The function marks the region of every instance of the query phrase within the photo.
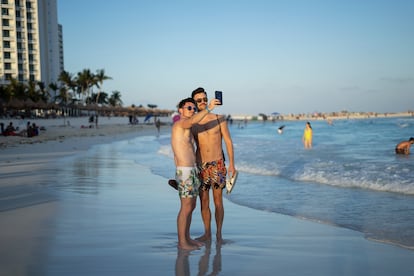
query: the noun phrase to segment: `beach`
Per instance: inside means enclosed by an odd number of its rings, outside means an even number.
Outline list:
[[[152,139],[167,139],[170,129],[168,125],[162,126],[159,138],[154,125],[128,125],[126,120],[102,119],[99,128],[80,128],[84,121],[71,120],[70,127],[58,121],[38,122],[47,128],[37,139],[19,137],[2,137],[0,141],[0,196],[0,275],[277,275],[414,275],[414,251],[389,244],[366,239],[362,233],[347,229],[238,205],[225,198],[225,218],[223,232],[224,244],[216,244],[214,240],[199,250],[185,252],[177,250],[176,218],[179,207],[178,194],[167,183],[168,178],[153,173],[149,168],[137,163],[122,151],[126,148],[132,149],[140,143],[135,137],[148,137]],[[191,236],[196,237],[202,234],[203,228],[198,205],[192,217]],[[148,157],[157,152],[147,148]],[[236,186],[233,192],[236,196],[241,187]],[[159,164],[168,167],[172,164]]]

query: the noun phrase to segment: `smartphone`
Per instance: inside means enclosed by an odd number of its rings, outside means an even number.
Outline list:
[[[222,95],[222,91],[215,91],[215,98],[219,100],[220,101],[220,105],[224,104],[223,103]]]

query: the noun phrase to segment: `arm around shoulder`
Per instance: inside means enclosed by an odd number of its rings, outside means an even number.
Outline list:
[[[186,124],[186,128],[190,128],[195,124],[202,120],[206,115],[212,111],[219,102],[217,99],[212,99],[206,109],[201,111],[194,115],[188,120],[188,124]]]

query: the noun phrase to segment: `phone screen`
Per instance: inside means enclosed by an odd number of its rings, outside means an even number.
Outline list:
[[[224,104],[223,103],[222,95],[222,91],[215,91],[215,98],[219,100],[220,101],[220,105]]]

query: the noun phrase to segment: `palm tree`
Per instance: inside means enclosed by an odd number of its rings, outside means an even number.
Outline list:
[[[112,93],[108,100],[110,105],[115,107],[116,106],[122,106],[121,93],[118,91],[112,91]]]
[[[24,101],[25,100],[27,96],[26,95],[27,86],[13,78],[10,79],[10,83],[7,87],[7,91],[8,101],[11,101],[13,98]]]
[[[54,95],[53,102],[55,102],[58,96],[57,93],[56,93],[59,88],[57,84],[58,83],[53,82],[48,85],[49,89],[50,89],[55,93],[53,93]]]
[[[25,99],[29,98],[34,101],[38,100],[37,99],[36,83],[33,81],[29,81],[27,85],[27,95]]]
[[[84,94],[86,93],[86,98],[89,98],[90,96],[90,88],[95,85],[96,81],[94,76],[95,75],[91,73],[90,69],[85,69],[81,72],[78,72],[77,76],[76,81],[78,88],[78,93],[81,94],[83,95],[81,96],[85,96]]]
[[[8,92],[7,87],[3,86],[0,86],[0,99],[5,102],[9,102],[8,101],[10,97]]]
[[[108,94],[104,92],[101,92],[98,101],[98,93],[92,93],[90,99],[88,99],[88,102],[95,102],[97,104],[108,104]]]
[[[62,84],[59,90],[59,95],[58,97],[62,99],[63,102],[68,103],[68,98],[69,90],[75,91],[75,82],[73,78],[73,75],[66,71],[62,71],[58,79],[61,83]]]
[[[39,90],[37,90],[37,94],[38,98],[37,101],[41,100],[45,102],[48,102],[50,98],[50,94],[46,88],[46,86],[44,82],[37,82],[37,87],[38,85]]]
[[[95,76],[97,88],[99,89],[97,95],[96,99],[96,103],[99,103],[99,99],[101,91],[101,90],[103,83],[104,80],[113,79],[110,77],[105,75],[105,73],[104,69],[99,69],[101,70],[97,70]]]

